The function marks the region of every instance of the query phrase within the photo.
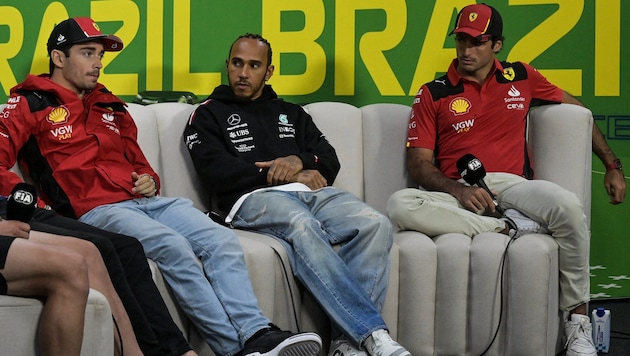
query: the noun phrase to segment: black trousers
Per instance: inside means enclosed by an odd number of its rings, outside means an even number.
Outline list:
[[[30,221],[31,228],[36,231],[77,237],[91,242],[97,247],[101,254],[111,278],[113,284],[130,318],[138,342],[144,354],[149,355],[161,356],[168,355],[179,356],[192,349],[172,319],[164,302],[152,278],[151,272],[144,253],[143,247],[137,239],[127,236],[106,231],[70,218],[64,217],[52,211],[38,208]]]

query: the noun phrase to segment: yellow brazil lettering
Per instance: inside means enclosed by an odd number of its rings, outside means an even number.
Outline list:
[[[620,96],[620,84],[621,72],[620,68],[621,48],[621,0],[599,0],[595,2],[595,47],[594,51],[595,55],[595,96]]]
[[[508,61],[518,61],[531,62],[542,54],[554,44],[567,34],[578,22],[582,14],[584,6],[584,0],[510,0],[509,5],[533,5],[556,4],[559,6],[557,11],[518,41],[511,50],[507,58]],[[546,76],[548,80],[576,96],[582,96],[582,69],[539,69],[540,73]]]
[[[386,18],[386,25],[384,30],[379,32],[369,32],[361,36],[359,42],[359,52],[366,67],[377,87],[381,95],[404,95],[404,92],[389,63],[384,55],[384,51],[394,48],[401,42],[405,35],[407,14],[405,0],[372,0],[359,2],[341,1],[336,1],[335,42],[335,95],[354,95],[355,75],[355,52],[356,32],[355,17],[358,10],[380,10],[385,12]]]
[[[146,89],[159,91],[163,89],[163,52],[164,42],[163,38],[164,32],[164,5],[163,0],[151,0],[151,2],[147,2],[147,28],[146,32],[147,36],[146,41]]]
[[[0,6],[0,12],[2,15],[0,18],[0,25],[8,26],[11,35],[7,43],[0,43],[0,84],[4,90],[4,95],[8,96],[10,88],[11,88],[17,84],[17,80],[9,64],[9,60],[18,54],[22,46],[24,39],[24,22],[21,14],[16,8],[9,6]]]
[[[173,41],[173,90],[188,91],[195,93],[209,93],[213,88],[221,83],[221,73],[191,73],[191,25],[190,21],[191,7],[191,0],[178,0],[173,10],[173,33],[172,37]]]
[[[415,95],[416,91],[425,83],[435,79],[437,73],[444,72],[446,67],[456,55],[455,48],[444,48],[444,40],[448,35],[450,31],[452,15],[455,8],[458,11],[467,5],[474,4],[475,0],[436,0],[424,39],[422,47],[411,86],[408,92],[409,95]]]
[[[378,0],[325,2],[314,0],[262,0],[262,11],[259,15],[262,21],[262,34],[274,44],[276,72],[271,82],[280,95],[304,95],[314,93],[325,97],[331,94],[321,93],[329,70],[335,96],[354,95],[357,84],[357,65],[362,63],[381,96],[413,96],[421,85],[443,72],[455,54],[455,50],[444,46],[455,13],[463,7],[478,2],[474,0],[435,0],[423,6],[434,8],[426,24],[413,24],[422,27],[423,47],[417,48],[414,41],[406,41],[408,48],[401,48],[403,41],[419,34],[410,32],[408,8],[413,3],[402,0]],[[191,29],[197,30],[202,25],[191,23],[194,0],[178,0],[171,16],[164,13],[174,2],[170,0],[151,0],[141,9],[137,2],[125,0],[89,1],[89,14],[105,32],[114,33],[123,39],[126,48],[121,52],[108,52],[103,60],[102,80],[117,95],[135,95],[143,86],[147,90],[166,90],[164,76],[172,76],[172,89],[208,93],[221,82],[221,72],[193,72],[191,65]],[[518,60],[528,62],[550,55],[548,50],[577,28],[585,9],[585,3],[594,8],[594,27],[594,45],[588,45],[584,52],[592,61],[594,96],[620,96],[621,76],[621,0],[601,0],[591,3],[580,0],[509,0],[507,6],[532,5],[555,10],[516,42],[507,55],[507,61]],[[70,12],[70,2],[40,0],[33,3],[41,8],[28,14],[22,5],[0,6],[2,33],[0,37],[0,86],[6,99],[10,89],[28,73],[44,73],[48,71],[48,58],[45,50],[47,38],[53,25],[70,15],[79,16],[78,6]],[[550,81],[578,96],[583,94],[583,68],[570,68],[572,62],[561,58],[554,58],[555,67],[538,68]],[[281,53],[297,53],[306,59],[302,73],[282,74]],[[381,19],[384,13],[385,25],[382,30],[360,33],[356,24],[358,16]],[[298,12],[304,15],[304,26],[299,29],[285,30],[281,24],[284,12]],[[397,73],[385,54],[392,49],[402,50],[408,58],[404,60],[409,67]],[[403,89],[400,79],[405,79],[411,70],[413,75],[409,88]],[[172,52],[165,53],[165,41],[172,41]],[[164,61],[172,55],[172,66],[165,68]],[[138,33],[147,36],[136,45]],[[38,31],[36,37],[24,31]],[[140,55],[125,52],[129,48]],[[139,83],[141,77],[146,78],[146,83]],[[165,33],[165,28],[172,29],[172,33]]]
[[[109,0],[105,1],[91,1],[91,16],[93,20],[101,24],[111,22],[122,22],[122,26],[116,31],[104,31],[111,32],[121,38],[126,47],[132,43],[137,33],[140,26],[140,10],[135,2],[124,0]],[[103,58],[103,69],[101,75],[101,80],[107,84],[108,89],[119,95],[135,95],[138,91],[138,73],[129,73],[111,74],[107,72],[106,67],[125,51],[125,47],[121,52],[108,52]]]
[[[263,0],[262,19],[262,34],[274,45],[274,52],[278,54],[275,58],[276,72],[270,81],[278,92],[287,95],[303,95],[312,93],[320,89],[324,81],[326,73],[326,54],[323,48],[316,41],[323,32],[325,21],[325,10],[323,2],[314,0],[293,1],[289,0]],[[281,53],[300,53],[306,57],[306,67],[303,73],[297,74],[282,74],[281,69]],[[305,24],[302,29],[294,31],[281,31],[281,14],[286,11],[298,11],[303,13],[305,18]]]

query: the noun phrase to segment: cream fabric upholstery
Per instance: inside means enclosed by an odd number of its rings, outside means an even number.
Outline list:
[[[504,235],[492,233],[480,234],[472,239],[460,234],[447,234],[431,239],[418,232],[398,230],[395,234],[389,290],[382,312],[392,335],[415,355],[478,355],[489,345],[502,310],[501,326],[497,337],[487,355],[554,355],[559,341],[560,314],[558,308],[557,244],[548,235],[526,235],[512,244],[507,259],[502,293],[498,287],[499,266],[507,241]],[[410,108],[399,104],[373,104],[358,108],[345,103],[319,102],[306,105],[306,109],[337,151],[342,167],[334,186],[352,192],[383,213],[388,199],[394,191],[414,185],[406,177],[404,145]],[[586,215],[590,217],[591,155],[590,151],[592,116],[589,110],[572,105],[562,104],[533,109],[530,116],[529,138],[532,145],[531,153],[538,178],[551,180],[574,192],[582,199]],[[280,244],[271,237],[251,232],[235,230],[244,251],[252,282],[262,310],[275,323],[285,329],[318,331],[322,336],[327,350],[329,325],[323,312],[292,276],[286,253]],[[181,103],[162,103],[146,106],[129,103],[129,109],[138,125],[140,146],[162,179],[162,195],[190,198],[198,208],[205,211],[211,207],[183,143],[182,130],[195,106]],[[176,321],[200,355],[213,354],[178,308],[159,272],[152,263],[155,279]],[[34,330],[35,321],[27,318],[28,314],[11,312],[15,298],[0,297],[0,330],[6,330],[1,323],[11,320],[8,325],[23,325],[20,335],[30,341],[28,330]],[[0,345],[13,338],[0,333]]]
[[[43,308],[43,303],[39,299],[4,296],[0,296],[0,351],[1,355],[22,356],[33,356],[38,354],[35,341],[37,330],[38,321]],[[106,299],[102,294],[94,290],[90,290],[85,316],[84,339],[81,352],[81,356],[108,355],[114,355],[114,344],[113,323],[110,308]]]
[[[0,354],[16,356],[29,356],[36,355],[36,348],[35,339],[39,317],[43,308],[43,302],[37,299],[6,296],[0,296]],[[86,310],[84,332],[84,339],[81,356],[106,355],[113,355],[114,347],[113,323],[109,306],[105,297],[96,290],[90,290]],[[22,177],[20,170],[15,166],[10,169]],[[4,108],[5,104],[0,104],[0,112]]]
[[[433,247],[401,247],[401,251],[412,251],[415,267],[406,263],[401,256],[400,282],[401,290],[410,289],[399,298],[399,341],[415,355],[480,355],[488,346],[497,326],[501,309],[501,290],[498,286],[500,262],[508,240],[503,235],[492,233],[481,234],[471,239],[461,234],[445,234],[432,240],[422,234],[406,231],[395,234],[396,244],[420,240]],[[557,245],[551,237],[546,235],[528,235],[516,240],[509,249],[503,285],[503,313],[499,335],[486,355],[555,355],[559,339],[560,313],[558,309],[558,266]],[[591,131],[593,122],[591,112],[579,106],[562,104],[535,108],[530,115],[529,139],[532,159],[538,178],[552,181],[576,193],[583,203],[586,216],[590,218],[591,160]],[[389,194],[399,189],[414,186],[407,178],[405,170],[405,141],[410,108],[402,105],[390,104],[374,104],[363,107],[365,201],[384,212]],[[427,274],[434,273],[435,282],[412,285],[401,275],[413,270],[419,280],[428,280]],[[401,312],[411,306],[423,309],[413,312]],[[417,297],[405,300],[406,293]]]

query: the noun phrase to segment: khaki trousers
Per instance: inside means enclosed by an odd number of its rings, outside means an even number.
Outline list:
[[[590,236],[583,208],[576,195],[552,182],[540,180],[528,180],[516,175],[505,173],[488,173],[484,180],[490,189],[495,195],[500,206],[504,208],[514,208],[546,227],[559,246],[560,309],[567,311],[590,300],[590,273],[589,268]],[[388,199],[387,212],[394,225],[403,230],[415,230],[432,237],[447,233],[460,233],[472,237],[483,232],[499,232],[505,229],[507,223],[500,219],[476,214],[463,208],[456,198],[447,193],[426,191],[408,187],[395,193]]]

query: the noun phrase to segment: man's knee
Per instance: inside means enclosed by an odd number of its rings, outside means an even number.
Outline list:
[[[411,201],[415,201],[414,205],[418,205],[422,202],[418,196],[418,189],[410,188],[400,190],[392,194],[388,200],[386,209],[388,217],[393,223],[400,228],[404,225],[404,221],[408,221],[412,210],[408,203]]]
[[[55,290],[59,291],[62,290],[69,295],[83,294],[87,295],[89,288],[88,270],[89,266],[87,260],[81,253],[66,249],[56,251],[54,254],[49,254],[50,260],[50,269],[53,278],[48,279],[48,284],[47,288],[51,291]]]

